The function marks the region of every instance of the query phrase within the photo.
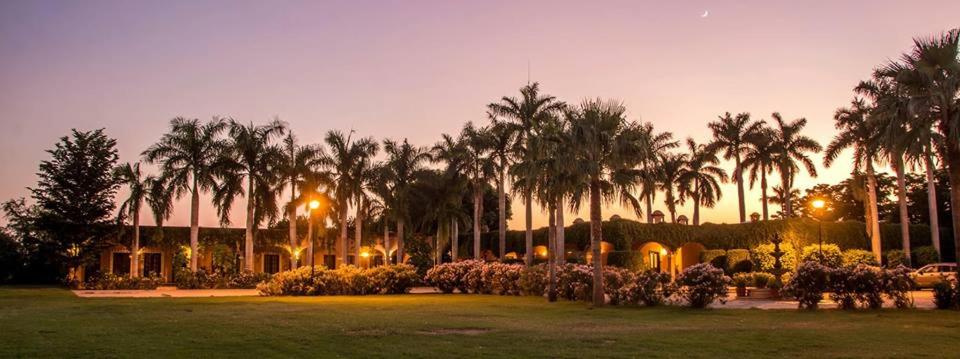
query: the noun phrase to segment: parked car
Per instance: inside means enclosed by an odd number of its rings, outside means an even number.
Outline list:
[[[925,266],[911,273],[911,276],[915,281],[919,288],[932,288],[934,284],[946,280],[957,281],[957,263],[933,263]]]

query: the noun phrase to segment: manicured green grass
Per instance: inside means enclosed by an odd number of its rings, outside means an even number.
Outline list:
[[[791,357],[952,357],[960,353],[960,312],[948,311],[893,310],[849,312],[829,311],[692,310],[680,308],[606,308],[590,310],[586,304],[566,302],[548,304],[542,298],[463,295],[420,295],[310,298],[82,299],[65,290],[45,288],[0,288],[0,357],[279,357],[373,357],[396,356],[437,358],[491,356],[536,357]]]

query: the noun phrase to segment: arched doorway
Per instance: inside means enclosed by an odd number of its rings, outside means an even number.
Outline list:
[[[645,267],[669,274],[671,267],[671,262],[670,258],[671,252],[667,246],[657,242],[646,242],[639,246],[637,246],[635,250],[639,252],[642,256]]]
[[[688,242],[681,246],[677,251],[676,256],[678,260],[678,270],[681,271],[686,268],[700,262],[700,255],[705,250],[705,246],[696,242]]]

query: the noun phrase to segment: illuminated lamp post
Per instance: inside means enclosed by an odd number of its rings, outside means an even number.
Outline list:
[[[314,224],[314,215],[313,211],[319,208],[320,204],[319,200],[311,200],[308,204],[308,239],[310,242],[310,248],[309,252],[311,271],[311,278],[313,278],[315,273],[315,242],[313,234]]]
[[[822,225],[823,219],[822,217],[824,209],[826,206],[826,202],[822,199],[816,199],[811,202],[811,206],[813,207],[814,211],[813,210],[814,215],[812,217],[818,221],[818,251],[819,259],[822,265],[824,257],[822,251],[823,239],[823,234]]]

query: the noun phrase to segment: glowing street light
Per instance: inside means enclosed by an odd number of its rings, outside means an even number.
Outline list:
[[[812,217],[818,221],[818,253],[821,264],[824,258],[822,251],[823,238],[822,223],[823,219],[822,217],[824,208],[826,207],[826,200],[819,198],[812,200],[811,205],[813,208],[815,213]]]
[[[821,209],[825,207],[826,203],[823,199],[816,199],[812,201],[812,207],[816,209]]]
[[[312,210],[319,208],[320,204],[321,203],[317,200],[311,200],[309,203],[309,208]]]

